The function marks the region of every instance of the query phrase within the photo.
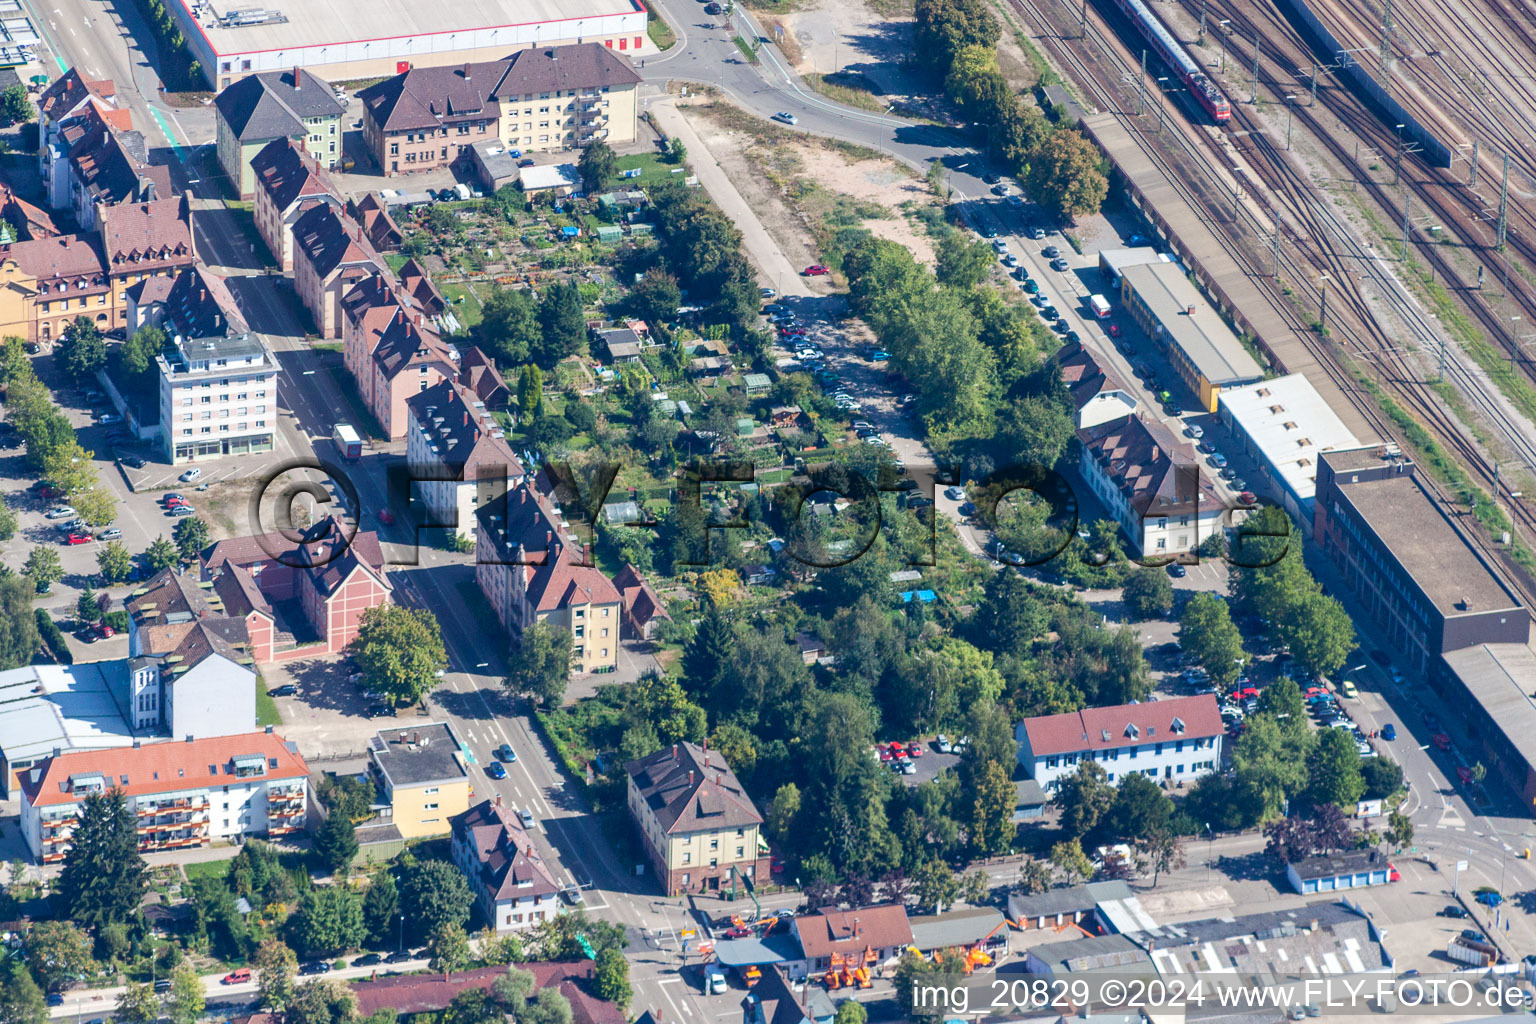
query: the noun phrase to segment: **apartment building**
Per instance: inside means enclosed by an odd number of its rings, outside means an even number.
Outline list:
[[[1225,511],[1209,478],[1205,476],[1192,448],[1154,420],[1135,415],[1124,415],[1077,430],[1080,445],[1079,472],[1127,537],[1130,555],[1144,558],[1171,557],[1192,552],[1206,538],[1221,528]]]
[[[451,527],[459,538],[474,539],[476,534],[475,509],[526,480],[525,469],[508,442],[500,425],[475,394],[450,377],[413,395],[407,401],[411,424],[407,437],[407,459],[418,500],[424,503],[430,523]]]
[[[414,259],[401,267],[399,278],[381,267],[352,284],[341,299],[340,318],[344,363],[352,375],[363,401],[392,441],[406,436],[410,425],[407,399],[458,375],[458,349],[443,339],[435,324],[433,308],[435,289]]]
[[[254,835],[280,836],[302,831],[305,823],[309,768],[294,746],[268,728],[264,731],[202,739],[192,738],[134,745],[130,748],[57,754],[35,765],[22,775],[21,832],[35,861],[46,865],[63,861],[86,796],[119,789],[136,821],[139,851],[146,853],[208,846],[210,842]]]
[[[284,272],[291,272],[294,267],[294,226],[303,214],[316,204],[327,203],[340,207],[342,203],[339,193],[323,167],[311,155],[289,138],[272,141],[250,158],[245,165],[252,175],[253,203],[253,219],[259,235]]]
[[[391,807],[392,822],[406,840],[425,836],[448,835],[451,831],[450,819],[467,812],[472,789],[459,738],[446,722],[382,730],[370,742],[371,769],[382,782]]]
[[[1082,761],[1097,760],[1105,770],[1110,783],[1117,783],[1127,775],[1140,773],[1158,782],[1187,783],[1219,769],[1225,729],[1215,696],[1206,694],[1137,704],[1084,709],[1080,711],[1025,719],[1015,727],[1019,762],[1026,773],[1048,792],[1058,788],[1061,777],[1073,774]]]
[[[252,199],[256,181],[251,164],[253,157],[272,141],[292,141],[322,167],[334,170],[342,161],[342,122],[347,105],[338,99],[331,85],[308,71],[295,67],[284,70],[261,73],[240,79],[221,91],[214,100],[217,124],[216,151],[220,167],[231,182],[236,185],[242,199]]]
[[[277,378],[279,369],[276,359],[259,336],[248,331],[233,335],[223,332],[219,321],[209,321],[206,329],[194,334],[175,334],[169,351],[155,358],[159,374],[160,416],[163,451],[174,464],[205,458],[262,453],[273,450],[278,414]]]
[[[494,800],[485,800],[451,819],[451,857],[466,877],[482,916],[500,934],[530,929],[562,912],[561,887],[549,871],[531,838],[510,808],[504,808],[499,794]]]
[[[769,858],[766,842],[759,837],[763,820],[734,773],[719,752],[684,742],[670,746],[626,765],[628,806],[656,875],[667,895],[700,891],[716,891],[729,885],[734,873],[755,881],[769,878]]]
[[[507,146],[529,152],[576,150],[599,140],[622,144],[636,139],[638,75],[627,59],[597,42],[522,50],[503,60],[444,67],[415,67],[358,93],[364,107],[364,141],[379,167],[388,176],[443,167],[468,157],[474,143],[498,138]]]
[[[293,275],[295,289],[314,320],[318,334],[325,338],[339,338],[343,329],[342,299],[354,284],[385,269],[385,264],[354,221],[343,211],[325,202],[311,207],[296,220],[293,227],[294,258]]]

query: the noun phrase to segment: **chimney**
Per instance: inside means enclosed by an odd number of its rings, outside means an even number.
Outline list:
[[[466,408],[463,412],[463,420],[462,425],[467,427],[468,423],[468,411]]]
[[[201,286],[199,289],[199,302],[206,302],[207,297],[206,288]]]
[[[546,547],[550,546],[553,540],[553,536],[552,531],[546,529]]]
[[[502,796],[499,792],[495,797],[495,806],[499,808],[502,806]]]
[[[1190,305],[1186,307],[1186,315],[1191,316],[1195,315],[1196,309],[1196,305]]]
[[[695,778],[695,773],[692,769],[689,772],[689,784],[690,788],[693,786]]]
[[[296,65],[292,70],[294,86],[295,91],[300,90],[302,86],[301,69]]]

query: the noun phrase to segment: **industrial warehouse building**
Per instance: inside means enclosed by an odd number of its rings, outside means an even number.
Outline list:
[[[520,49],[593,41],[630,55],[648,47],[646,8],[637,0],[457,0],[448,4],[427,0],[267,0],[269,7],[215,5],[204,0],[166,0],[166,7],[177,22],[212,88],[221,91],[245,75],[303,67],[333,82],[395,75],[416,67],[499,60]]]
[[[1294,374],[1222,390],[1218,397],[1219,416],[1245,452],[1261,466],[1267,481],[1274,487],[1286,512],[1311,533],[1319,452],[1360,448],[1361,443],[1330,407],[1303,374]]]
[[[1229,326],[1189,280],[1183,268],[1174,263],[1154,262],[1124,266],[1120,272],[1121,297],[1126,309],[1155,342],[1207,412],[1217,412],[1217,396],[1222,389],[1258,381],[1265,376],[1262,369]]]
[[[1470,733],[1481,746],[1475,755],[1519,794],[1528,815],[1536,813],[1536,696],[1536,652],[1529,643],[1488,643],[1469,647],[1442,655],[1444,670],[1439,687],[1454,707],[1464,709]]]

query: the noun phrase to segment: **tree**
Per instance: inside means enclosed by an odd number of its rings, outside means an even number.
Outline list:
[[[1342,605],[1335,598],[1319,593],[1307,593],[1298,597],[1283,613],[1276,628],[1277,636],[1288,648],[1300,665],[1314,675],[1331,676],[1339,670],[1357,645],[1356,633],[1352,622]]]
[[[394,876],[387,871],[375,875],[364,896],[363,911],[366,932],[376,946],[383,946],[397,936],[396,926],[399,915],[399,898]]]
[[[545,289],[538,308],[538,320],[540,335],[532,344],[530,359],[545,370],[549,370],[566,357],[587,351],[587,333],[583,305],[578,288],[574,283],[556,282]]]
[[[292,1002],[294,996],[297,958],[293,950],[275,936],[264,940],[252,958],[251,964],[257,975],[258,995],[261,1007],[273,1012],[283,1012]]]
[[[1215,686],[1223,690],[1235,680],[1242,661],[1245,657],[1241,635],[1232,620],[1227,602],[1208,592],[1202,592],[1194,595],[1186,605],[1180,620],[1179,642],[1185,653],[1206,670]]]
[[[99,619],[96,595],[88,583],[85,588],[77,597],[76,617],[80,622],[90,624]]]
[[[384,604],[365,610],[361,617],[358,635],[350,646],[352,654],[369,685],[392,705],[399,706],[417,702],[438,683],[438,672],[447,666],[447,656],[436,617],[427,609],[410,609],[394,604]]]
[[[1354,737],[1347,730],[1335,729],[1318,730],[1318,735],[1307,763],[1309,779],[1308,792],[1314,803],[1329,803],[1352,810],[1364,791],[1365,783],[1360,771],[1360,758]]]
[[[206,1006],[202,979],[192,961],[184,959],[172,971],[168,1007],[169,1015],[174,1024],[196,1024]]]
[[[990,895],[992,886],[990,877],[983,868],[976,868],[964,874],[960,879],[959,892],[960,898],[964,901],[978,906],[986,902]]]
[[[115,1010],[116,1019],[124,1024],[149,1024],[160,1016],[162,1001],[150,984],[129,982],[120,994]]]
[[[1080,841],[1076,838],[1055,843],[1050,850],[1049,861],[1066,876],[1069,884],[1073,884],[1092,875],[1093,871],[1092,863],[1082,848]]]
[[[578,170],[584,190],[589,196],[598,192],[618,173],[617,158],[610,146],[602,140],[597,140],[584,149],[578,163]]]
[[[156,538],[145,551],[143,556],[145,565],[150,571],[158,573],[177,564],[180,556],[177,547],[169,540],[162,536]]]
[[[313,979],[298,985],[285,1015],[285,1024],[348,1024],[355,1019],[356,1007],[356,998],[350,989],[331,979]]]
[[[1142,620],[1166,617],[1172,609],[1174,596],[1171,582],[1163,569],[1152,567],[1142,567],[1132,572],[1125,583],[1123,596],[1127,609],[1135,619]]]
[[[1060,824],[1064,832],[1075,839],[1079,839],[1095,829],[1114,801],[1116,790],[1107,780],[1107,772],[1097,761],[1086,760],[1079,763],[1075,772],[1059,779],[1055,801],[1061,810]]]
[[[970,834],[972,845],[980,856],[987,857],[1007,852],[1012,846],[1017,830],[1012,818],[1017,802],[1017,791],[1012,781],[1011,768],[997,761],[987,761],[979,772],[975,787],[976,791],[970,818]]]
[[[337,886],[314,887],[304,894],[289,924],[289,932],[296,946],[310,956],[331,956],[361,944],[366,938],[360,899],[349,889]]]
[[[173,528],[173,539],[181,560],[187,562],[194,562],[209,542],[209,533],[207,525],[200,517],[193,516],[180,519]]]
[[[57,552],[53,547],[40,545],[33,548],[23,566],[22,572],[34,582],[37,592],[46,592],[52,583],[62,578],[63,573],[61,561]]]
[[[839,1004],[836,1011],[833,1024],[868,1024],[868,1013],[863,1003],[856,999],[849,998]]]
[[[537,366],[530,364],[523,367],[519,377],[518,390],[518,409],[520,417],[530,422],[539,415],[543,407],[543,392],[544,378],[543,371]]]
[[[1115,791],[1115,797],[1096,830],[1103,839],[1127,842],[1136,841],[1168,827],[1173,811],[1172,804],[1155,782],[1139,772],[1130,772],[1123,777]]]
[[[977,645],[1000,654],[1022,654],[1039,638],[1044,635],[1049,626],[1046,606],[1035,595],[1027,581],[1017,572],[1005,571],[991,574],[985,585],[983,600],[970,624],[970,634]]]
[[[1404,784],[1403,770],[1396,762],[1384,757],[1362,759],[1361,771],[1366,787],[1361,799],[1385,799],[1402,791]]]
[[[167,339],[164,333],[160,328],[150,325],[146,325],[141,327],[118,348],[118,363],[125,376],[131,379],[146,375],[154,364],[155,357],[165,348]]]
[[[126,581],[132,573],[132,558],[124,544],[117,539],[107,542],[98,552],[97,557],[98,567],[104,582],[109,585]]]
[[[18,527],[18,522],[14,513],[6,506],[0,504],[0,541],[8,541],[14,537]]]
[[[446,977],[468,965],[472,957],[467,935],[462,925],[453,921],[443,921],[432,930],[428,942],[429,964],[432,970],[442,972]]]
[[[1017,890],[1024,894],[1035,894],[1046,891],[1050,887],[1051,881],[1051,873],[1046,864],[1032,857],[1027,857],[1020,868],[1020,875]]]
[[[1278,814],[1284,802],[1302,791],[1307,781],[1307,754],[1310,749],[1310,734],[1304,731],[1299,734],[1283,730],[1269,715],[1257,714],[1246,719],[1247,729],[1233,746],[1233,767],[1243,809],[1257,821],[1265,821]]]
[[[111,523],[116,517],[116,499],[104,488],[94,485],[94,478],[93,485],[80,492],[71,495],[70,500],[75,508],[80,519],[92,527],[102,527]]]
[[[651,267],[632,288],[628,296],[628,302],[633,312],[644,319],[668,321],[675,317],[682,301],[681,291],[676,277],[661,267]]]
[[[64,981],[84,977],[96,969],[91,954],[91,941],[82,929],[70,921],[42,921],[33,925],[26,935],[26,949],[27,965],[40,985],[49,990]]]
[[[527,1004],[518,1016],[518,1024],[572,1024],[573,1012],[569,1001],[557,988],[547,988],[539,991],[532,1001]]]
[[[512,657],[505,685],[512,693],[532,695],[542,707],[559,707],[569,679],[574,640],[569,630],[553,623],[538,621],[523,630],[518,646]]]
[[[667,157],[668,161],[674,164],[681,164],[686,160],[687,154],[687,150],[686,146],[680,138],[674,137],[670,141],[667,152]]]
[[[96,930],[111,922],[131,920],[136,914],[147,883],[147,867],[138,850],[135,815],[127,807],[122,790],[115,787],[104,793],[89,793],[80,804],[79,816],[54,894],[66,916],[79,925]]]
[[[781,786],[775,794],[767,813],[767,823],[769,834],[781,842],[785,842],[794,833],[795,821],[801,809],[801,794],[797,785],[791,782]]]
[[[1048,135],[1031,160],[1027,182],[1031,194],[1048,209],[1067,221],[1097,213],[1107,195],[1108,181],[1101,167],[1102,159],[1097,149],[1076,130],[1057,130]]]
[[[1169,824],[1162,824],[1136,842],[1138,852],[1154,867],[1154,888],[1163,870],[1176,870],[1184,867],[1187,861],[1182,841]]]
[[[0,671],[29,664],[38,647],[39,639],[36,615],[32,607],[37,588],[35,583],[19,575],[9,574],[0,577]]]
[[[32,121],[35,117],[35,110],[28,96],[25,86],[19,83],[6,88],[0,95],[0,122],[7,126]]]
[[[537,989],[537,981],[533,972],[514,966],[509,966],[505,974],[497,977],[491,986],[491,991],[504,1008],[514,1013],[521,1010],[528,1000]]]
[[[463,926],[469,919],[473,898],[461,872],[449,862],[438,860],[422,860],[408,868],[401,879],[400,890],[402,909],[412,934],[420,938],[431,935],[442,923],[454,923]]]
[[[1261,691],[1258,700],[1258,712],[1271,716],[1285,728],[1306,730],[1308,726],[1303,698],[1298,685],[1291,678],[1282,676]]]
[[[0,1024],[47,1024],[49,1016],[43,992],[19,961],[8,960],[0,964]]]
[[[1414,827],[1411,819],[1406,815],[1394,809],[1389,816],[1389,821],[1385,836],[1388,843],[1398,850],[1408,846],[1413,842],[1414,834]]]
[[[596,958],[593,977],[596,995],[601,999],[617,1006],[621,1011],[625,1010],[632,995],[630,982],[628,961],[619,949],[612,948],[601,951]]]
[[[353,822],[346,814],[331,812],[316,834],[314,845],[315,851],[333,874],[342,872],[350,866],[359,849]]]
[[[953,228],[944,234],[938,247],[936,274],[940,283],[960,289],[969,289],[986,279],[994,265],[995,255],[989,244],[963,231]]]
[[[482,320],[471,329],[471,337],[475,344],[494,357],[499,365],[510,367],[525,364],[529,361],[533,345],[537,342],[540,330],[536,304],[529,290],[498,287],[493,290],[482,306]]]
[[[922,907],[933,907],[933,913],[938,914],[957,898],[960,890],[960,881],[948,864],[940,858],[931,858],[920,865],[913,875],[914,891],[918,904]]]
[[[97,371],[104,367],[106,360],[105,343],[100,331],[92,320],[85,316],[79,316],[66,327],[56,348],[56,361],[66,374],[77,383],[82,383],[93,377]]]

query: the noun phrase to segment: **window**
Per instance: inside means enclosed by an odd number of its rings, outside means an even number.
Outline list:
[[[710,850],[718,850],[719,846],[719,838],[715,838],[710,840]]]
[[[424,805],[424,810],[437,810],[439,806],[438,802],[429,802]]]
[[[424,790],[424,795],[435,795],[439,793],[439,787],[429,787]]]
[[[682,863],[686,864],[691,864],[691,852],[684,851]]]

